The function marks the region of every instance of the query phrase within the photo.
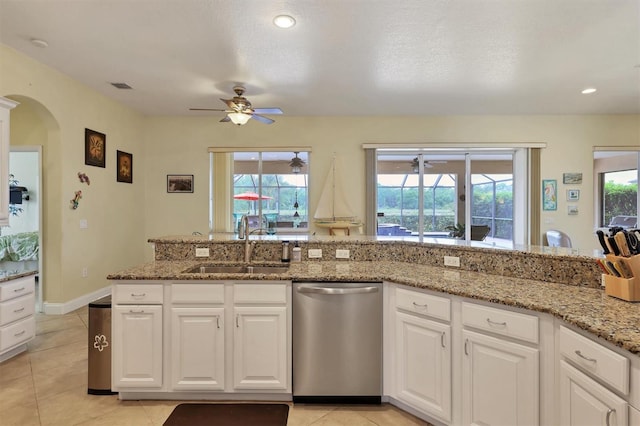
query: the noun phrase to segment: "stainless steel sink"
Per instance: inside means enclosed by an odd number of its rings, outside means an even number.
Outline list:
[[[262,274],[279,274],[288,272],[289,268],[288,266],[274,265],[242,265],[238,266],[228,265],[204,265],[191,268],[183,272],[186,273],[200,273],[204,274],[217,273],[239,273]]]

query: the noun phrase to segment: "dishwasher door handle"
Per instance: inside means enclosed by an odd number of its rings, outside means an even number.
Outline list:
[[[356,294],[375,293],[379,291],[379,288],[374,286],[360,287],[341,287],[337,288],[333,287],[303,287],[301,286],[296,289],[300,293],[309,293],[322,294],[333,295]]]

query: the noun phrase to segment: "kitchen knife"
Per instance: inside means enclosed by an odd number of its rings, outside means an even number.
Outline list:
[[[606,267],[604,263],[603,259],[596,259],[596,262],[597,264],[605,274],[610,274],[609,270]]]
[[[610,251],[605,241],[605,236],[603,231],[601,230],[597,230],[596,233],[599,241],[603,249],[603,252],[605,255],[610,253]]]
[[[613,263],[613,262],[607,260],[606,262],[605,260],[605,264],[607,268],[611,273],[611,275],[613,275],[617,277],[621,277],[621,276],[620,272],[616,269]]]
[[[624,232],[620,231],[614,235],[614,239],[615,241],[621,256],[627,257],[631,256],[631,255]]]
[[[630,230],[629,232],[625,232],[625,235],[627,242],[631,255],[633,255],[640,254],[640,243],[639,239],[640,235],[638,235],[638,231]]]
[[[625,259],[620,259],[615,262],[614,261],[614,266],[616,266],[618,271],[621,273],[622,277],[627,278],[633,278],[634,276],[633,272],[630,267],[627,263]]]
[[[620,255],[620,251],[618,247],[614,237],[608,237],[607,240],[612,252],[613,252],[614,255],[618,256]]]

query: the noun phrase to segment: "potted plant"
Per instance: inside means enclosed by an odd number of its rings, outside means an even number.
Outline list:
[[[446,230],[450,231],[449,236],[455,238],[464,238],[465,236],[465,225],[463,224],[458,223],[455,225],[450,225],[445,227],[445,231]]]

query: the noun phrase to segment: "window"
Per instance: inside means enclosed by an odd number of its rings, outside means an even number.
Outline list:
[[[594,156],[594,166],[597,183],[598,204],[597,227],[607,227],[611,226],[638,227],[637,219],[639,214],[638,187],[638,164],[640,160],[640,153],[636,152],[612,151],[595,151]]]
[[[211,187],[216,189],[211,191],[211,223],[217,223],[212,228],[224,228],[224,231],[237,231],[240,218],[244,215],[248,215],[250,231],[271,234],[279,232],[295,232],[308,230],[308,170],[309,152],[305,150],[295,151],[264,150],[259,151],[239,150],[230,152],[223,148],[210,148],[213,155],[211,163]],[[229,200],[220,194],[229,194]],[[222,181],[216,185],[215,179]]]

